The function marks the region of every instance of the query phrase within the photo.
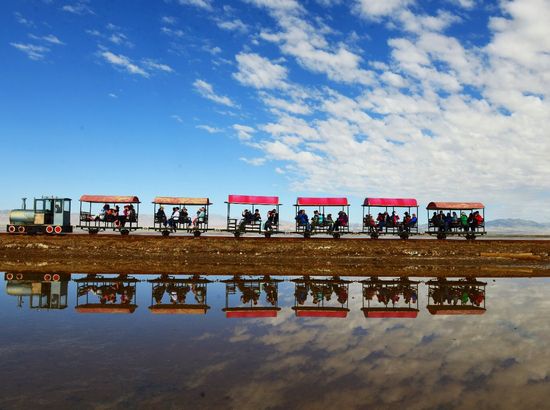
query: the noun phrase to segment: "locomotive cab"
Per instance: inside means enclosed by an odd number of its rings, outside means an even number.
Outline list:
[[[26,198],[23,198],[23,204],[22,209],[16,209],[11,211],[9,217],[9,224],[6,229],[10,233],[22,233],[35,234],[43,233],[52,234],[59,234],[73,231],[70,223],[71,209],[71,199],[58,197],[43,197],[34,199],[33,209],[27,209],[26,202]]]

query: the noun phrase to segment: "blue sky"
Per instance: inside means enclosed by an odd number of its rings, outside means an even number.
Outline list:
[[[490,207],[489,218],[510,216],[531,217],[535,211],[549,221],[548,193],[550,179],[548,125],[550,81],[549,1],[538,0],[481,2],[474,0],[425,1],[403,0],[310,1],[278,0],[212,1],[208,0],[110,1],[31,0],[2,2],[0,9],[2,69],[0,79],[0,135],[4,156],[0,169],[0,210],[18,206],[20,196],[55,194],[77,198],[82,194],[136,194],[146,203],[156,195],[209,196],[216,204],[213,211],[224,214],[223,202],[229,193],[279,195],[285,204],[291,204],[298,195],[347,195],[355,205],[353,212],[357,218],[363,196],[415,197],[423,204],[433,200],[483,201]]]

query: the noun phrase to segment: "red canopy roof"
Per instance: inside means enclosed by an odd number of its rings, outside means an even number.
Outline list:
[[[405,207],[418,207],[417,200],[413,198],[365,198],[363,206],[372,206]]]
[[[349,205],[347,198],[343,197],[336,197],[338,198],[330,197],[298,197],[296,205],[307,206],[345,206]]]
[[[228,203],[233,204],[240,204],[261,205],[279,205],[279,196],[260,196],[238,195],[228,195]]]
[[[295,307],[291,308],[295,311],[297,317],[323,317],[342,318],[346,318],[349,311],[349,309],[345,308],[329,308],[307,307]]]
[[[466,210],[483,209],[485,208],[483,204],[478,202],[430,202],[426,209],[431,210]]]
[[[362,310],[366,318],[416,318],[418,314],[418,310],[416,309],[405,308],[401,309],[371,308],[363,308]]]
[[[182,197],[155,197],[153,201],[154,204],[159,204],[180,205],[211,205],[209,198],[204,198]]]
[[[227,308],[223,309],[226,314],[226,318],[258,318],[277,317],[280,308],[267,307],[263,308]]]
[[[485,313],[487,309],[473,306],[439,306],[429,305],[427,307],[429,312],[433,315],[480,315]]]
[[[79,200],[83,202],[100,203],[140,203],[138,196],[117,196],[95,195],[82,195]]]

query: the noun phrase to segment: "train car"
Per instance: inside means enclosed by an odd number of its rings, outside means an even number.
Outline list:
[[[153,200],[154,208],[154,217],[153,230],[162,233],[163,236],[168,236],[173,232],[185,232],[192,233],[196,237],[200,236],[203,232],[208,232],[208,224],[209,206],[212,204],[208,198],[169,197],[157,197]],[[166,206],[174,208],[178,208],[178,218],[171,217],[172,213],[164,210]],[[189,212],[188,207],[198,207],[196,213]]]
[[[9,214],[9,223],[7,226],[7,232],[11,234],[62,234],[72,232],[72,227],[70,222],[71,206],[71,199],[60,197],[42,197],[40,198],[34,198],[32,209],[27,209],[26,202],[27,197],[22,199],[22,208],[11,210]]]
[[[298,197],[295,206],[295,233],[300,234],[307,238],[314,234],[327,234],[331,235],[335,238],[339,238],[343,233],[350,233],[349,224],[349,209],[350,205],[346,197],[321,197]],[[313,208],[313,215],[308,216],[304,208]],[[331,213],[325,213],[328,207],[328,210],[335,209],[336,215],[334,218]]]
[[[234,234],[236,238],[247,232],[263,234],[267,238],[274,234],[280,233],[279,228],[279,211],[280,205],[278,196],[261,196],[239,195],[229,195],[226,202],[227,206],[227,223],[226,230]],[[241,205],[250,206],[243,211],[241,220],[231,217],[231,205]],[[263,221],[262,216],[256,206],[273,208],[267,212],[265,223]]]
[[[116,196],[94,195],[82,195],[80,198],[80,206],[79,223],[76,227],[88,231],[89,234],[96,234],[100,231],[111,230],[118,231],[123,235],[127,235],[132,231],[140,229],[138,222],[139,218],[139,206],[140,202],[138,196]],[[104,204],[101,208],[96,204]],[[124,208],[120,209],[121,204]]]
[[[292,309],[297,317],[347,318],[349,310],[349,281],[335,277],[328,279],[321,279],[306,277],[292,280],[295,284],[295,301]]]
[[[136,302],[137,283],[141,281],[123,274],[116,277],[105,277],[102,275],[94,275],[92,274],[75,280],[77,287],[77,293],[75,310],[79,313],[90,313],[129,314],[133,313],[138,306]]]
[[[477,236],[486,235],[485,224],[485,207],[482,203],[476,202],[430,202],[427,207],[428,225],[428,231],[425,232],[430,235],[436,235],[438,239],[445,239],[449,236],[462,236],[469,240],[474,240]]]
[[[407,239],[412,235],[418,235],[418,204],[416,199],[412,198],[365,198],[363,205],[363,224],[362,233],[370,234],[371,238],[376,239],[381,235],[391,235],[398,236],[403,239]],[[404,213],[397,221],[393,219],[394,212],[399,218],[398,211],[403,209]]]

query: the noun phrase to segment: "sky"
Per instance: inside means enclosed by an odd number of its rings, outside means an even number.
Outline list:
[[[154,196],[207,196],[215,203],[211,212],[224,214],[227,194],[280,195],[284,217],[291,219],[296,196],[347,196],[353,205],[350,219],[359,221],[363,197],[417,197],[422,210],[429,201],[479,201],[485,203],[487,219],[514,217],[550,221],[549,105],[550,82],[550,0],[483,1],[345,0],[166,0],[162,1],[8,0],[0,3],[0,137],[3,159],[0,165],[0,210],[18,207],[22,196],[60,195],[77,199],[83,194],[138,195],[149,213]]]

